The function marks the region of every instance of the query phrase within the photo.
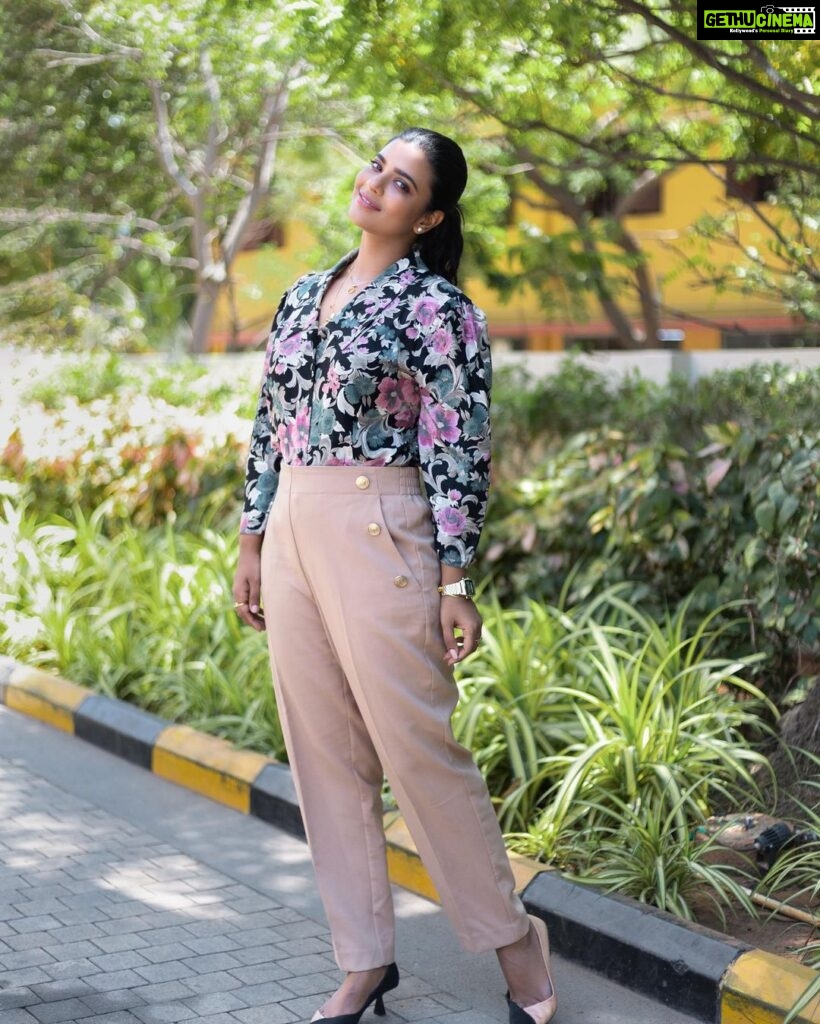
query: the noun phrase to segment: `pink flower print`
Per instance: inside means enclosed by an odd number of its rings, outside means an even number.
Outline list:
[[[400,383],[398,379],[392,378],[386,378],[379,383],[378,392],[375,403],[377,409],[388,414],[397,412],[401,404],[401,400]]]
[[[458,536],[463,533],[467,522],[467,517],[461,509],[449,506],[437,510],[435,514],[436,521],[440,532],[446,535],[453,536]]]
[[[292,355],[298,351],[301,338],[298,332],[286,338],[284,338],[279,342],[278,349],[280,356],[287,357]]]
[[[462,496],[462,492],[456,489],[451,489],[448,493],[448,499],[453,502],[458,502]]]
[[[465,345],[465,352],[468,358],[475,355],[477,348],[477,342],[479,334],[479,326],[475,316],[471,313],[466,313],[462,320],[462,334]]]
[[[335,397],[339,390],[341,382],[339,377],[338,368],[331,366],[327,373],[327,377],[322,386],[321,390],[324,395],[330,394]]]
[[[419,397],[417,387],[412,380],[405,378],[399,378],[398,387],[401,404],[395,415],[396,424],[401,429],[406,429],[415,424],[418,418],[419,404]]]
[[[292,456],[301,450],[303,451],[307,448],[309,440],[309,432],[310,414],[309,409],[303,408],[298,411],[293,419],[288,425],[288,439]]]
[[[439,328],[434,333],[432,339],[432,347],[435,352],[440,355],[448,355],[453,345],[454,340],[451,332],[444,328]]]
[[[281,422],[276,429],[277,448],[281,453],[285,464],[291,464],[291,460],[294,454],[291,447],[291,439],[288,427]]]
[[[460,436],[457,412],[445,405],[435,403],[424,405],[420,413],[418,434],[419,444],[423,447],[430,447],[439,441],[454,442],[458,440]]]
[[[414,318],[423,326],[429,326],[433,321],[440,308],[436,301],[428,297],[422,297],[415,305],[413,311]]]
[[[397,427],[404,430],[416,421],[418,410],[418,396],[414,385],[411,380],[404,378],[395,379],[387,378],[380,382],[375,402],[376,408],[395,419]]]

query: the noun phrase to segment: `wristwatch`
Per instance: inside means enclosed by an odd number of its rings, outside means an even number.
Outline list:
[[[474,596],[476,589],[473,580],[466,576],[457,582],[439,586],[437,591],[444,596],[461,596],[471,598]]]

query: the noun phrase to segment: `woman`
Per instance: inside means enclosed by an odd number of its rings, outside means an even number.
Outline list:
[[[510,1022],[545,1024],[555,1013],[546,930],[542,921],[528,917],[516,894],[502,838],[484,783],[468,752],[453,740],[449,719],[458,697],[451,672],[479,643],[481,621],[465,571],[475,553],[486,505],[489,476],[489,348],[483,316],[454,284],[462,249],[460,198],[468,175],[462,151],[452,140],[426,129],[410,128],[391,140],[356,177],[348,216],[361,231],[360,247],[329,270],[300,278],[282,298],[269,336],[259,408],[251,440],[234,596],[238,615],[251,627],[267,631],[279,712],[337,962],[347,977],[312,1019],[354,1024],[370,1004],[383,1013],[383,995],[399,984],[394,957],[394,923],[382,825],[381,787],[386,774],[445,909],[466,949],[496,951],[509,988]]]

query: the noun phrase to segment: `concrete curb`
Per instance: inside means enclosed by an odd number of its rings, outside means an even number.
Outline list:
[[[549,927],[551,943],[562,954],[604,975],[703,1021],[719,1021],[721,981],[732,964],[743,954],[751,951],[751,946],[701,927],[690,924],[648,905],[614,895],[604,895],[594,889],[571,882],[554,872],[543,872],[532,881],[522,895],[527,909],[544,918]]]
[[[670,1006],[714,1024],[782,1024],[789,1008],[816,977],[817,972],[696,925],[691,925],[651,907],[573,883],[533,861],[510,854],[510,862],[528,910],[548,922],[552,945],[561,955]],[[253,752],[238,750],[225,741],[164,720],[121,701],[103,696],[63,679],[0,656],[0,704],[82,738],[156,774],[303,838],[304,830],[289,767]],[[385,815],[389,872],[392,882],[437,902],[438,898],[400,814],[388,811]],[[796,1018],[796,1024],[820,1024],[820,995]]]

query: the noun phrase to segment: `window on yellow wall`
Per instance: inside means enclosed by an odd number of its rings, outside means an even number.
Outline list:
[[[244,234],[241,247],[242,251],[256,250],[265,245],[272,245],[279,248],[284,248],[286,240],[284,224],[269,218],[265,218],[249,225]]]
[[[586,207],[593,217],[611,216],[625,197],[626,193],[617,187],[613,180],[609,179],[601,189],[587,200]],[[662,184],[660,178],[656,178],[651,182],[642,186],[630,203],[624,215],[655,213],[662,212]]]
[[[740,199],[747,203],[760,202],[766,201],[769,195],[776,191],[779,183],[776,175],[771,173],[750,173],[745,169],[730,165],[727,166],[725,184],[727,197]]]
[[[618,213],[625,215],[661,213],[663,197],[661,175],[650,175],[642,158],[635,151],[634,144],[627,133],[613,135],[606,140],[607,151],[612,155],[609,164],[600,169],[603,180],[600,188],[586,199],[585,207],[593,217],[605,217]]]
[[[724,349],[754,349],[802,347],[815,347],[820,345],[820,332],[807,327],[804,331],[752,331],[730,330],[721,332],[721,344]]]

